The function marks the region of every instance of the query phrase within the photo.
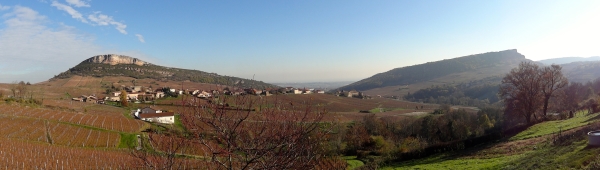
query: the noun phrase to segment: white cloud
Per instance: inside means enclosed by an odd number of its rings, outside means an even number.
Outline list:
[[[138,39],[140,42],[145,43],[145,41],[143,36],[139,34],[135,34],[135,35]]]
[[[112,17],[107,15],[101,14],[100,12],[96,12],[88,16],[88,19],[94,23],[98,25],[104,26],[109,25],[114,25],[117,30],[123,34],[127,34],[126,30],[125,29],[127,26],[124,24],[120,22],[114,21]]]
[[[76,10],[69,6],[64,4],[58,3],[57,1],[53,1],[51,5],[52,6],[56,7],[57,9],[62,10],[66,12],[72,16],[72,18],[74,18],[82,22],[87,23],[89,22],[83,17],[83,15]]]
[[[10,9],[10,6],[2,6],[0,3],[0,11],[6,10]]]
[[[140,52],[130,51],[108,50],[94,43],[94,37],[80,32],[72,27],[62,25],[57,28],[50,28],[46,24],[52,23],[46,17],[31,9],[26,7],[14,6],[10,12],[1,17],[4,27],[0,31],[0,64],[0,82],[8,83],[18,80],[34,82],[44,81],[74,66],[84,60],[95,55],[104,54],[122,54],[140,58],[146,61],[151,60]]]
[[[66,0],[67,3],[73,6],[78,7],[90,7],[89,3],[85,2],[87,1],[79,0]]]

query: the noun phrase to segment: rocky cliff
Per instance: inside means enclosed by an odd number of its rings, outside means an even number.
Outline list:
[[[142,66],[149,63],[143,61],[139,59],[130,57],[128,56],[113,54],[107,54],[105,55],[100,55],[94,56],[88,59],[83,61],[83,62],[94,63],[108,64],[112,65],[123,64],[134,64],[140,66]]]

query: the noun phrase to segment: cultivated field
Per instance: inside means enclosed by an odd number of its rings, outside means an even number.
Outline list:
[[[69,79],[60,79],[27,86],[32,98],[41,101],[43,105],[25,104],[10,102],[0,101],[0,123],[5,126],[0,131],[0,169],[97,169],[101,167],[107,169],[120,169],[136,167],[135,158],[130,154],[131,150],[128,147],[135,142],[135,135],[146,135],[143,131],[152,127],[157,128],[162,128],[139,120],[133,119],[130,114],[132,109],[150,106],[150,104],[133,104],[128,108],[73,101],[70,99],[84,95],[95,95],[103,97],[106,89],[111,86],[124,86],[140,85],[153,88],[170,87],[188,89],[221,89],[227,87],[208,84],[185,82],[166,82],[142,79],[136,80],[125,77],[108,77],[102,78],[77,76]],[[307,95],[296,95],[248,96],[252,99],[266,99],[264,103],[257,104],[256,109],[273,107],[273,101],[290,108],[301,110],[301,105],[308,104],[316,108],[328,111],[324,121],[350,122],[362,120],[367,111],[391,121],[422,116],[438,108],[438,105],[427,104],[393,100],[383,98],[363,99],[342,97],[326,94],[311,94]],[[205,166],[207,162],[203,158],[207,153],[203,146],[196,141],[192,141],[181,150],[180,154],[185,154],[188,158],[179,160],[184,166],[191,167]],[[182,113],[182,98],[174,98],[162,99],[151,105],[166,111]],[[11,84],[0,84],[0,90],[5,97],[10,95]],[[159,146],[149,146],[156,151],[161,152],[169,149]],[[201,106],[205,100],[201,100],[196,106]],[[160,137],[156,140],[169,140],[164,137]],[[179,125],[171,126],[177,130]]]

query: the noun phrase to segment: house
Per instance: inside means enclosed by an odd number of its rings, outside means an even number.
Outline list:
[[[260,95],[262,92],[262,90],[251,88],[247,89],[244,89],[244,90],[246,93],[247,94]]]
[[[212,94],[208,92],[204,91],[202,91],[198,93],[197,94],[196,96],[200,98],[207,98],[212,96]]]
[[[273,95],[267,90],[266,90],[262,91],[263,92],[259,95],[269,96]]]
[[[122,93],[119,91],[116,92],[111,92],[112,96],[117,97]]]
[[[306,89],[306,88],[302,90],[302,94],[311,94],[312,92],[312,90],[310,89]]]
[[[278,91],[277,92],[282,94],[286,94],[289,90],[286,88],[280,88],[276,90]]]
[[[326,92],[323,90],[316,90],[316,93],[320,94],[324,94]]]
[[[337,94],[340,96],[345,97],[359,97],[361,93],[355,90],[350,90],[352,91],[343,91],[339,92],[338,90]]]
[[[137,93],[129,93],[131,94],[127,94],[127,96],[129,100],[138,100],[138,98],[139,94]]]
[[[358,91],[352,90],[350,91],[348,91],[346,95],[348,97],[358,97],[360,93]]]
[[[157,98],[161,98],[165,96],[165,93],[161,91],[157,91],[154,97]]]
[[[94,96],[88,96],[84,98],[83,97],[83,102],[92,103],[97,103],[98,99]]]
[[[149,93],[141,93],[139,94],[138,95],[138,99],[146,101],[154,100],[154,95]]]
[[[168,124],[173,124],[175,119],[174,114],[173,112],[162,112],[160,113],[139,113],[137,117],[141,120],[149,122],[159,123]]]
[[[163,112],[159,109],[161,108],[153,107],[155,108],[150,107],[146,107],[144,108],[139,110],[140,114],[155,113],[161,113]]]
[[[109,101],[118,102],[120,101],[120,97],[107,97],[106,96],[105,101]]]
[[[236,95],[244,95],[246,94],[244,90],[238,89],[234,89],[232,90],[223,90],[225,91],[224,94],[229,95],[235,96]]]
[[[134,92],[140,92],[142,90],[142,86],[134,86],[130,89]]]
[[[72,100],[82,102],[93,103],[97,103],[97,99],[98,100],[95,95],[88,96],[84,95],[81,96],[76,98],[72,98]]]
[[[288,93],[295,94],[302,94],[302,91],[298,89],[293,88],[289,90]]]

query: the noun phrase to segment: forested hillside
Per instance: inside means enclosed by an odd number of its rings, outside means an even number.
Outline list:
[[[594,80],[600,76],[600,61],[585,61],[581,62],[575,62],[561,65],[563,68],[565,76],[572,82],[585,82]]]
[[[501,67],[508,70],[522,61],[527,60],[524,56],[513,49],[514,50],[509,50],[472,55],[439,61],[399,68],[394,69],[386,72],[377,74],[373,76],[351,84],[340,88],[340,90],[367,90],[381,87],[402,85],[406,85],[423,82],[453,74],[476,71],[483,69],[495,69]],[[495,76],[497,75],[479,75],[485,77]],[[499,74],[503,73],[494,73]]]
[[[456,85],[450,85],[434,86],[416,91],[417,92],[404,96],[405,99],[410,101],[443,104],[473,106],[481,108],[488,107],[500,101],[497,95],[500,82],[501,82],[501,77],[492,77],[484,79],[463,83]]]

